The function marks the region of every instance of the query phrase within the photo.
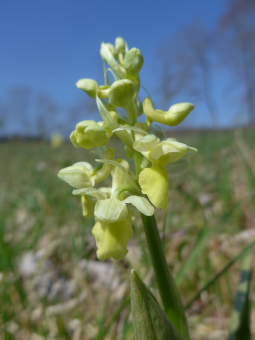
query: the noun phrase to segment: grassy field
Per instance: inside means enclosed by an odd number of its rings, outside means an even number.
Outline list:
[[[133,332],[129,301],[129,274],[131,268],[135,268],[141,277],[151,288],[159,300],[141,221],[138,214],[133,226],[135,236],[130,242],[128,256],[120,262],[111,261],[97,262],[95,242],[91,234],[92,219],[87,220],[82,216],[80,200],[71,194],[72,188],[55,177],[60,169],[82,160],[93,163],[94,155],[87,151],[73,148],[69,142],[53,150],[47,143],[33,142],[8,142],[0,144],[0,315],[0,339],[28,339],[32,340],[51,339],[124,339],[133,339]],[[200,289],[255,239],[255,155],[254,151],[255,131],[250,129],[243,131],[198,132],[191,134],[182,133],[176,136],[178,140],[199,149],[198,155],[191,160],[188,168],[179,174],[170,175],[169,201],[166,213],[157,211],[156,216],[169,266],[173,272],[187,310],[192,339],[227,339],[232,307],[240,274],[240,260],[236,262],[193,301],[196,292]],[[255,340],[255,314],[253,309],[253,336]],[[124,157],[123,151],[119,148],[117,157]]]

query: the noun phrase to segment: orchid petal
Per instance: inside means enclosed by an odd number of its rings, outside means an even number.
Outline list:
[[[83,195],[85,196],[81,196],[82,208],[83,212],[83,216],[87,217],[88,218],[92,218],[94,215],[94,210],[96,202],[96,201],[93,197],[87,196]]]
[[[154,213],[154,208],[152,204],[144,197],[133,195],[128,197],[127,197],[123,202],[127,204],[128,203],[132,204],[134,206],[143,214],[147,216],[152,216]]]
[[[134,142],[133,147],[136,151],[141,152],[146,152],[151,150],[159,143],[160,139],[155,137],[155,135],[151,134],[149,134]]]
[[[111,199],[108,199],[97,201],[95,208],[95,216],[99,218],[100,220],[104,222],[111,223],[123,220],[127,217],[128,213],[128,210],[124,202],[114,198],[109,198]]]
[[[66,182],[71,186],[78,189],[87,187],[91,187],[94,185],[94,181],[91,177],[91,171],[85,166],[78,164],[79,165],[74,165],[60,170],[58,174],[58,177],[62,180]],[[78,162],[81,163],[83,162]]]
[[[150,158],[157,160],[161,158],[161,157],[169,154],[169,162],[174,162],[178,160],[184,156],[188,149],[188,145],[174,141],[170,140],[172,141],[166,141],[158,143],[153,149],[150,154]]]
[[[97,256],[99,260],[105,260],[112,257],[116,260],[122,260],[129,251],[126,249],[128,242],[133,235],[132,225],[128,219],[124,220],[113,223],[104,223],[100,221],[96,222],[95,226],[93,227],[92,232],[96,240],[96,244],[98,249],[97,252]]]
[[[100,189],[90,188],[81,188],[83,189],[73,190],[73,195],[88,195],[93,197],[97,199],[98,200],[103,200],[107,199],[107,195],[106,193],[99,190]]]
[[[141,171],[139,178],[139,183],[142,189],[143,194],[146,194],[155,207],[165,210],[167,206],[168,188],[168,181],[167,174],[164,168],[159,166],[154,165],[150,168],[147,168]]]

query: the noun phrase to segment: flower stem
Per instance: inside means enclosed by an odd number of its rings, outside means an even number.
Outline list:
[[[141,214],[142,219],[146,236],[148,247],[154,270],[159,290],[165,311],[165,312],[168,317],[174,324],[182,336],[184,340],[189,340],[188,327],[184,309],[179,292],[176,286],[174,279],[169,271],[165,256],[163,250],[156,223],[155,216],[146,216]]]

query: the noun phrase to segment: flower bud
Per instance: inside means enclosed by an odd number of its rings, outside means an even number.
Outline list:
[[[124,61],[124,67],[129,74],[135,75],[139,73],[143,65],[144,61],[142,54],[140,50],[136,48],[131,48],[133,49],[129,50],[125,56]]]
[[[80,79],[76,84],[77,88],[83,90],[86,94],[92,98],[96,98],[97,91],[99,87],[96,81],[92,79]]]
[[[171,126],[175,126],[181,123],[193,109],[194,105],[190,103],[182,103],[176,104],[170,107],[168,111],[156,110],[155,110],[152,102],[150,98],[146,97],[143,102],[143,108],[144,112],[148,119],[152,121]]]
[[[105,44],[108,48],[110,52],[115,59],[117,58],[117,52],[114,46],[110,43],[105,43]],[[102,47],[101,45],[100,54],[101,56],[104,61],[107,61],[105,57],[104,50],[103,51]]]
[[[125,53],[126,45],[126,43],[124,39],[120,37],[117,37],[115,40],[115,47],[118,53]]]
[[[101,46],[100,53],[102,58],[104,62],[108,63],[108,64],[116,73],[121,79],[125,78],[125,70],[118,62],[113,55],[109,48],[108,44],[102,43]]]
[[[168,113],[168,119],[170,125],[171,123],[171,126],[175,126],[181,123],[188,115],[194,108],[194,105],[190,103],[180,103],[173,105],[169,108]]]
[[[125,108],[135,96],[136,92],[136,88],[133,82],[127,79],[124,79],[116,81],[111,85],[109,93],[109,100],[110,104],[115,105],[113,106],[121,107]]]
[[[71,132],[70,139],[72,143],[75,147],[82,147],[86,149],[90,149],[94,147],[107,145],[109,141],[109,138],[106,130],[101,126],[95,122],[91,120],[92,121],[85,121],[79,122],[76,126],[75,131]]]

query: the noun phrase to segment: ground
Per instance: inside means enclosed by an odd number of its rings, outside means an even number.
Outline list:
[[[58,170],[79,161],[94,162],[95,155],[88,151],[74,148],[70,143],[64,143],[60,148],[52,149],[49,144],[38,141],[16,141],[0,143],[0,301],[2,318],[0,322],[0,339],[74,339],[133,339],[129,299],[129,272],[134,268],[160,301],[148,252],[140,218],[138,214],[133,225],[135,237],[130,241],[128,257],[119,262],[110,260],[103,262],[97,261],[95,242],[91,233],[93,221],[82,216],[79,196],[71,196],[72,188],[57,178]],[[166,212],[156,211],[156,217],[168,263],[176,279],[184,304],[187,305],[195,294],[250,243],[255,239],[255,173],[254,128],[242,131],[228,131],[179,133],[175,136],[178,140],[198,149],[199,154],[190,160],[188,168],[180,173],[169,175],[169,200]],[[187,310],[192,340],[227,339],[232,308],[240,275],[241,261],[237,261],[227,271],[196,299]],[[124,153],[116,139],[113,145],[118,146],[117,157],[123,157]],[[255,321],[254,308],[251,317]],[[252,335],[255,339],[255,328]]]

